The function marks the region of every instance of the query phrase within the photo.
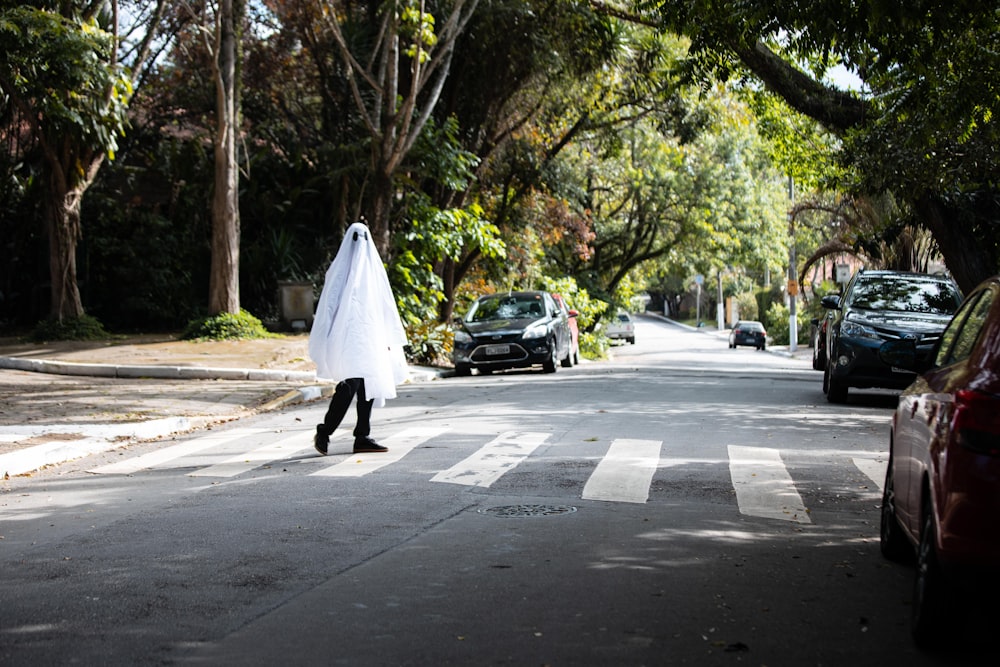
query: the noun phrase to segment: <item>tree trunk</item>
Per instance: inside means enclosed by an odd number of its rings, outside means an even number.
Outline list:
[[[60,322],[79,318],[85,314],[77,282],[76,249],[81,236],[80,221],[80,199],[82,191],[67,192],[54,184],[50,189],[46,210],[46,220],[49,243],[50,295],[50,318]]]
[[[997,273],[1000,260],[996,241],[990,237],[985,238],[976,234],[975,229],[981,226],[989,228],[988,221],[967,219],[974,214],[967,210],[956,210],[937,199],[925,198],[914,204],[914,208],[937,243],[946,265],[962,291],[967,294],[985,279]]]
[[[79,318],[85,314],[77,281],[76,249],[82,236],[81,217],[81,205],[83,196],[96,175],[103,160],[103,153],[95,155],[80,155],[71,149],[71,144],[67,140],[62,155],[47,151],[48,173],[48,192],[45,207],[45,220],[49,242],[50,294],[50,318],[60,322]]]
[[[238,130],[238,115],[236,77],[236,36],[233,0],[221,0],[217,22],[217,47],[215,56],[217,105],[216,118],[214,192],[212,206],[211,270],[209,292],[209,316],[224,313],[238,313],[240,309],[239,288],[239,258],[240,224],[238,202],[239,171],[236,156],[236,134]]]

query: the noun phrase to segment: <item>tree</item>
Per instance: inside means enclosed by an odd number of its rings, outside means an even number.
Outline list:
[[[1000,241],[992,223],[1000,214],[1000,179],[997,156],[1000,134],[994,120],[1000,108],[996,73],[1000,66],[1000,15],[974,0],[927,0],[905,3],[828,0],[804,3],[793,0],[757,0],[736,5],[706,0],[679,3],[639,0],[632,18],[692,37],[691,71],[725,76],[750,73],[797,111],[821,122],[845,140],[841,158],[854,176],[843,184],[866,196],[891,191],[932,232],[956,280],[966,291],[1000,266]],[[870,92],[864,96],[823,83],[823,75],[840,63],[859,74]],[[605,11],[615,11],[602,3],[595,3]]]
[[[215,19],[214,40],[209,47],[212,58],[216,95],[216,128],[214,140],[215,169],[212,208],[212,235],[211,248],[212,266],[210,276],[208,312],[212,316],[224,313],[236,314],[240,311],[239,277],[240,233],[239,200],[239,168],[236,151],[239,128],[239,101],[237,28],[242,14],[242,2],[231,0],[219,0]]]
[[[425,0],[394,0],[373,4],[322,0],[323,17],[346,69],[352,100],[370,138],[370,189],[368,219],[379,251],[386,258],[391,248],[392,227],[390,219],[394,190],[394,177],[431,116],[449,73],[456,40],[474,13],[479,0],[458,0],[436,3]],[[428,4],[445,19],[440,26]]]
[[[153,3],[147,28],[136,42],[120,39],[118,0],[42,2],[8,5],[0,10],[0,88],[4,95],[0,105],[6,134],[14,138],[13,150],[28,158],[37,149],[41,159],[45,184],[44,217],[49,242],[50,318],[60,321],[82,317],[84,310],[77,281],[76,250],[82,235],[80,212],[83,197],[106,157],[114,158],[118,136],[125,131],[127,106],[136,79],[146,61],[155,30],[166,4],[165,0]],[[119,49],[127,45],[131,72],[126,71],[119,59]]]

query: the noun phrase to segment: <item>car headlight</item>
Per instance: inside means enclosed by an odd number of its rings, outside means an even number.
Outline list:
[[[454,343],[467,343],[472,342],[472,338],[467,332],[460,330],[454,332]]]
[[[547,334],[547,328],[544,326],[532,326],[525,330],[523,335],[523,339],[531,339],[544,338]]]
[[[841,327],[841,336],[846,336],[858,338],[863,338],[875,340],[881,340],[882,338],[875,330],[853,322],[844,322]]]

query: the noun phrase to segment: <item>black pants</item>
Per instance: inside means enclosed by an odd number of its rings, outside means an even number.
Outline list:
[[[356,439],[367,437],[370,433],[370,417],[374,401],[366,398],[364,382],[363,378],[350,378],[337,384],[321,429],[328,435],[332,434],[344,418],[353,398],[357,395],[357,423],[353,434]]]

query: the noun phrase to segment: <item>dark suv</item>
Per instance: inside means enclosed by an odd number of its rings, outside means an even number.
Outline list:
[[[826,360],[823,388],[830,403],[846,402],[849,387],[876,387],[903,389],[913,381],[915,373],[887,365],[878,358],[878,350],[884,342],[895,340],[912,340],[916,342],[918,359],[923,360],[928,357],[962,300],[961,293],[952,279],[944,276],[892,271],[870,271],[860,270],[847,284],[843,296],[829,295],[822,299],[822,305],[830,311],[827,316],[824,355]]]

